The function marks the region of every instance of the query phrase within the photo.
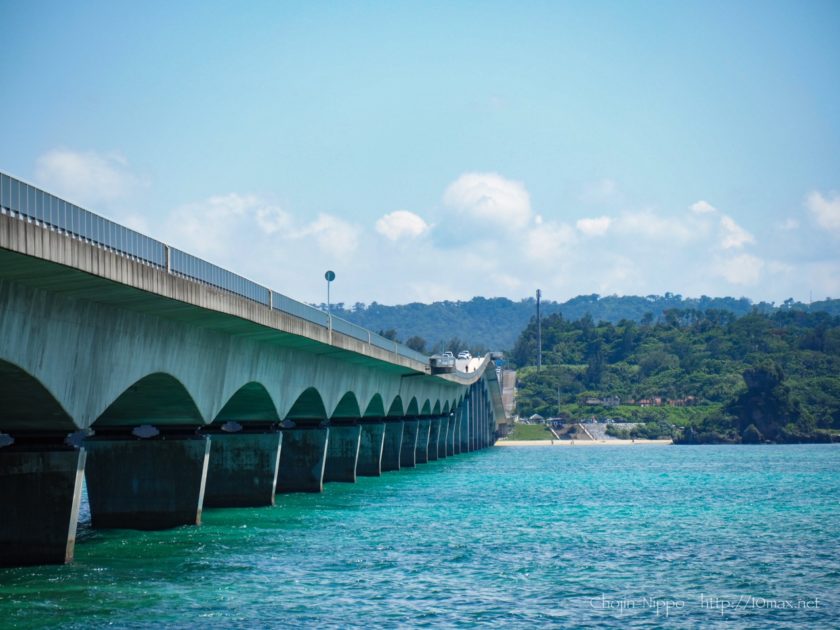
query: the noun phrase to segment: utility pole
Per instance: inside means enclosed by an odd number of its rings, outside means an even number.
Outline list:
[[[542,358],[541,328],[540,304],[541,296],[541,290],[537,288],[536,295],[536,305],[537,327],[537,364],[538,370],[541,370]]]

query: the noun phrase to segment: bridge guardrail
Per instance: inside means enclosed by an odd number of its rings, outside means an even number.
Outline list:
[[[0,172],[0,212],[26,219],[69,236],[185,278],[223,290],[327,328],[331,327],[336,331],[382,349],[394,352],[400,356],[428,364],[428,357],[403,345],[383,337],[349,321],[330,316],[321,310],[288,297],[227,270],[114,222],[6,174]]]

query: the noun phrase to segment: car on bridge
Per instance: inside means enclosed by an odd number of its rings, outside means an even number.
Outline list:
[[[470,360],[472,357],[471,353],[468,351],[460,351],[457,358],[460,359]]]

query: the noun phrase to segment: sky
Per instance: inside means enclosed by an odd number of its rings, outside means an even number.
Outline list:
[[[840,2],[826,1],[417,2],[171,2],[0,0],[0,170],[298,299],[316,303],[326,301],[325,270],[333,269],[332,302],[392,304],[491,297],[524,298],[541,289],[545,299],[563,301],[579,294],[732,296],[771,301],[840,298]]]

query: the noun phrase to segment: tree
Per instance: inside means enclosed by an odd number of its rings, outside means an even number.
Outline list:
[[[426,351],[426,341],[422,337],[416,336],[412,336],[406,340],[405,345],[414,350],[418,352],[422,353]]]

